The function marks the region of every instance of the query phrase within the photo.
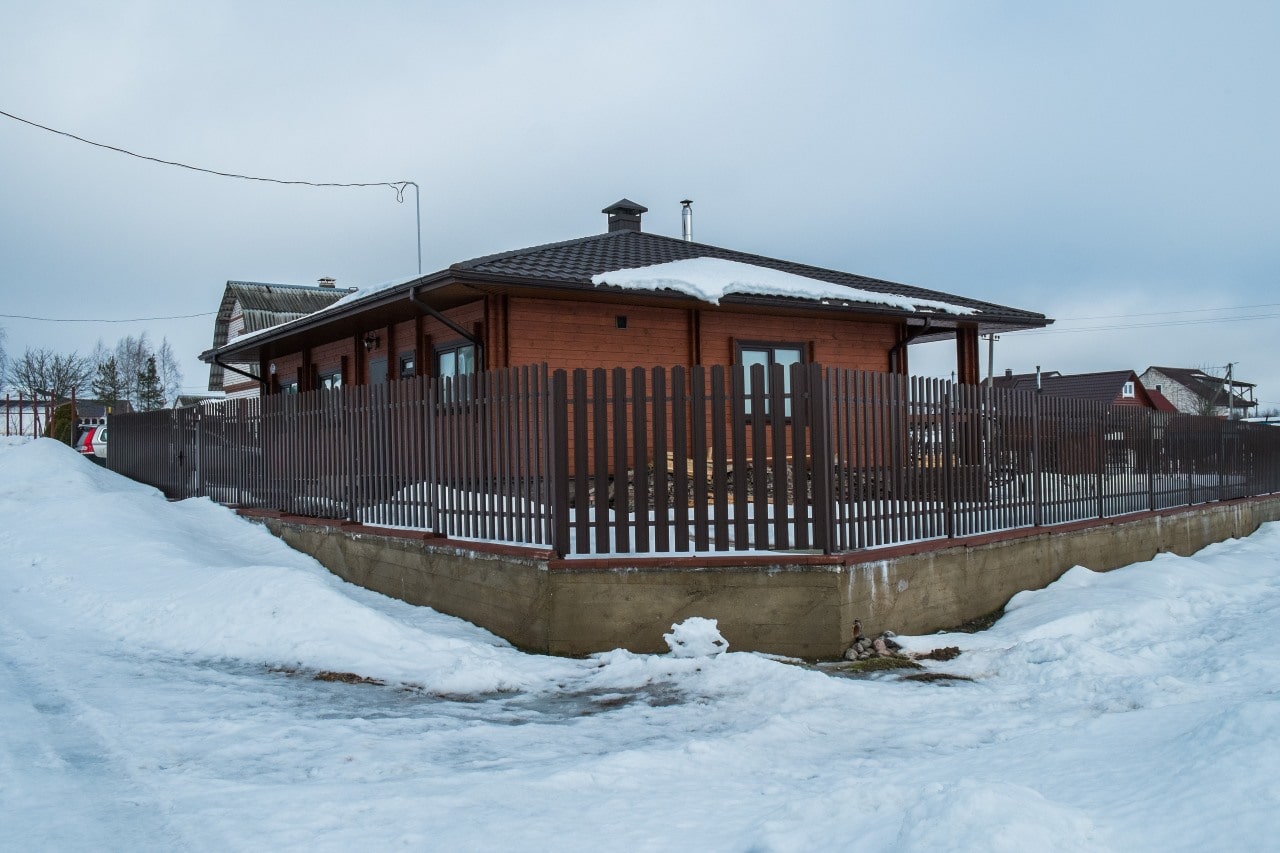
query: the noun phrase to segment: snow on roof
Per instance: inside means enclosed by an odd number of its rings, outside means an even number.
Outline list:
[[[673,290],[716,305],[728,294],[790,297],[824,302],[845,301],[879,304],[910,311],[932,309],[954,314],[972,314],[974,309],[943,302],[870,291],[740,262],[709,257],[699,257],[640,267],[615,270],[591,276],[593,285],[607,285],[636,290]]]

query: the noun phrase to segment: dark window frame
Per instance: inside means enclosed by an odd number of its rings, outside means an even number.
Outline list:
[[[316,382],[317,390],[334,390],[343,387],[343,372],[340,366],[324,371],[317,371],[317,380]]]
[[[799,355],[799,361],[789,363],[809,364],[810,343],[803,341],[777,341],[734,339],[734,365],[744,365],[743,352],[762,352],[767,354],[765,369],[765,393],[769,393],[769,387],[771,367],[777,363],[776,354],[778,350],[795,350]],[[744,391],[747,395],[744,401],[744,413],[748,419],[752,418],[750,391],[750,367],[745,370]],[[786,386],[785,391],[784,419],[791,420],[791,390]],[[767,397],[762,417],[770,417]],[[784,382],[789,383],[789,373],[784,377]]]
[[[477,348],[474,342],[462,339],[452,341],[433,346],[433,376],[437,379],[445,378],[456,379],[460,376],[473,375],[478,372],[478,366],[476,362]],[[451,353],[456,354],[464,350],[471,350],[470,369],[467,373],[458,373],[456,370],[447,377],[441,375],[441,357]]]
[[[417,356],[413,351],[403,351],[397,357],[397,378],[409,378],[417,375],[416,368]]]

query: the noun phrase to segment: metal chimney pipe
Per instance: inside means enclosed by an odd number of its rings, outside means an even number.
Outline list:
[[[682,207],[682,240],[692,242],[692,200],[686,199],[681,201]]]

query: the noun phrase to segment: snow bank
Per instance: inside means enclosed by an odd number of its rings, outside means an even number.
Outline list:
[[[1169,555],[1103,575],[1076,567],[1050,587],[1016,596],[997,625],[982,633],[897,638],[909,650],[958,646],[958,659],[926,662],[930,674],[972,679],[916,683],[887,672],[856,680],[725,648],[718,622],[697,617],[672,626],[670,655],[639,655],[619,650],[577,661],[522,654],[475,626],[347,585],[256,526],[203,499],[175,503],[81,459],[63,444],[42,440],[0,443],[0,802],[0,837],[16,849],[433,849],[980,850],[1269,849],[1280,828],[1280,648],[1273,639],[1280,612],[1280,524],[1186,558]],[[271,670],[355,672],[388,685],[324,683]]]
[[[57,612],[115,640],[171,653],[259,662],[268,666],[347,671],[385,680],[414,683],[434,692],[467,694],[528,689],[564,667],[551,659],[543,668],[529,667],[505,642],[461,620],[387,599],[341,581],[311,559],[294,551],[264,529],[203,498],[171,503],[158,491],[81,460],[67,445],[45,439],[6,449],[0,454],[0,510],[11,524],[13,553],[42,555],[21,571],[16,592],[32,611]]]

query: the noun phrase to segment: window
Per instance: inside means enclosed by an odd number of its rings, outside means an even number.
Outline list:
[[[295,378],[294,380],[284,383],[279,386],[279,393],[292,394],[298,393],[299,389],[299,383]]]
[[[738,362],[746,368],[747,391],[750,391],[750,372],[754,365],[761,365],[765,371],[764,392],[769,393],[770,374],[772,365],[778,364],[784,366],[784,394],[788,395],[785,402],[784,415],[789,417],[791,413],[790,388],[790,372],[788,368],[794,364],[804,363],[804,345],[796,343],[756,343],[738,343]],[[751,401],[748,397],[745,404],[745,414],[752,414]],[[765,415],[769,414],[766,401]]]
[[[397,375],[401,378],[408,378],[416,375],[416,359],[414,353],[408,353],[399,355],[398,366],[398,371]]]
[[[318,378],[318,388],[323,390],[336,389],[342,387],[342,375],[339,369],[334,371],[320,374]]]
[[[1124,383],[1122,390],[1122,398],[1133,398],[1135,395],[1135,385],[1133,381],[1129,381]]]
[[[440,379],[453,379],[475,373],[475,348],[473,344],[465,343],[436,349],[436,377]]]

